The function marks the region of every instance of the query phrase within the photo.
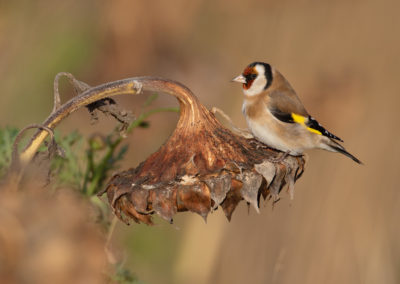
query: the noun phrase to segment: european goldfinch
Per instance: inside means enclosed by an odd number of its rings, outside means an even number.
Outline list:
[[[345,150],[345,148],[336,141],[344,142],[341,139],[328,131],[316,121],[313,117],[309,115],[296,93],[288,82],[281,73],[269,64],[261,62],[254,62],[247,66],[241,75],[235,77],[232,81],[238,82],[243,84],[244,99],[242,110],[247,122],[249,129],[256,139],[271,147],[292,155],[301,155],[304,150],[316,148],[322,149],[343,154],[360,164],[362,162]]]

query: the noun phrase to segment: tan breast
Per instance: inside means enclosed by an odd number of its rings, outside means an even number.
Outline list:
[[[252,97],[245,96],[245,98],[243,106],[243,110],[248,118],[253,119],[251,120],[257,119],[264,115],[266,111],[266,107],[264,99],[264,96],[260,95],[256,96],[250,96]]]

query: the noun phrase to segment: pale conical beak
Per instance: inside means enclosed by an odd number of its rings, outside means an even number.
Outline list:
[[[237,82],[241,83],[246,84],[246,79],[242,74],[236,77],[231,80],[233,82]]]

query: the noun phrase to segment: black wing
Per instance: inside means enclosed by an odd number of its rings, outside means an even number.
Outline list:
[[[318,131],[323,135],[328,137],[339,141],[344,142],[342,139],[336,136],[328,131],[316,120],[313,117],[309,116],[307,121],[306,124],[308,127]]]
[[[269,110],[271,111],[270,112],[279,120],[286,123],[293,123],[296,121],[294,121],[291,113],[284,112],[279,110],[280,109],[274,108]]]

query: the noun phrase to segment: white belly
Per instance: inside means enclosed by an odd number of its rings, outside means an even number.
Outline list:
[[[247,119],[247,123],[251,132],[258,140],[271,147],[284,152],[288,152],[288,151],[292,154],[300,154],[299,152],[294,149],[291,149],[287,142],[283,140],[283,138],[277,135],[276,131],[267,124],[259,124],[249,119]]]

